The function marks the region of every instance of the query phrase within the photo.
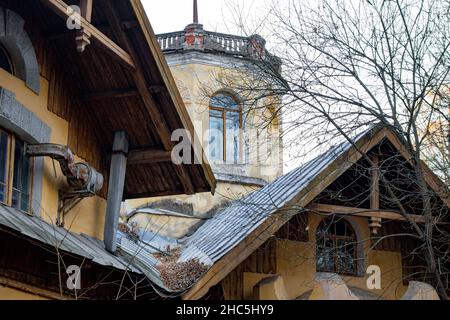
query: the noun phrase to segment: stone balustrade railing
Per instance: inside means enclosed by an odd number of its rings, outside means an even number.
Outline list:
[[[266,42],[260,35],[254,35],[247,37],[238,36],[220,33],[205,31],[201,24],[190,24],[182,31],[160,34],[156,36],[159,44],[164,53],[179,52],[189,50],[196,50],[208,52],[218,52],[245,58],[260,59],[268,62],[278,70],[280,70],[281,64],[281,60],[269,53],[265,47]]]
[[[262,57],[265,53],[265,41],[262,37],[255,35],[249,37],[245,37],[225,34],[207,31],[204,31],[201,25],[195,24],[187,26],[185,30],[181,31],[161,34],[157,35],[157,39],[163,52],[168,52],[193,49],[205,51],[215,51],[222,52],[234,55]]]

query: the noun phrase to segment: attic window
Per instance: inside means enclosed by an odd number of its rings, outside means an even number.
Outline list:
[[[318,227],[316,233],[316,246],[317,250],[316,254],[317,272],[328,272],[349,275],[356,275],[357,273],[356,255],[357,249],[356,236],[354,230],[347,221],[341,218],[332,217],[323,220]]]
[[[0,67],[5,70],[9,73],[14,75],[14,67],[12,61],[8,52],[4,47],[0,45]]]

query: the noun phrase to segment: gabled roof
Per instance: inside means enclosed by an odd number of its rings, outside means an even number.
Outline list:
[[[196,299],[204,295],[212,285],[216,284],[244,260],[261,245],[295,214],[302,212],[307,205],[321,192],[363,156],[346,140],[341,144],[332,148],[328,151],[285,175],[261,189],[238,201],[212,218],[199,228],[193,236],[189,238],[184,246],[180,260],[184,261],[195,258],[211,266],[208,272],[184,295],[184,299]],[[411,159],[398,138],[393,132],[382,126],[378,125],[356,136],[353,140],[355,145],[363,152],[368,152],[385,138],[389,140],[406,159]],[[423,165],[427,182],[430,186],[450,208],[446,186],[435,176],[427,166]]]

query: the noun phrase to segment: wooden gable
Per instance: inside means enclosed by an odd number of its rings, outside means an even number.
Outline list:
[[[280,230],[289,221],[300,212],[316,211],[329,213],[333,212],[342,215],[355,215],[395,220],[401,221],[406,219],[399,214],[390,210],[385,211],[371,210],[367,211],[352,207],[338,206],[338,209],[345,209],[339,212],[333,204],[328,207],[323,204],[318,205],[315,200],[325,195],[324,191],[336,184],[339,179],[347,174],[353,174],[351,168],[361,160],[363,156],[359,151],[369,154],[376,150],[386,152],[388,150],[378,148],[385,144],[404,160],[399,162],[403,164],[410,162],[411,157],[396,135],[385,127],[377,126],[358,138],[354,143],[359,150],[352,147],[336,157],[317,175],[308,183],[306,187],[302,188],[293,199],[280,208],[230,251],[211,267],[209,271],[182,297],[186,299],[198,299],[208,292],[209,288],[220,282],[223,278],[253,253],[266,241]],[[423,164],[426,182],[430,188],[436,195],[436,202],[441,204],[447,211],[450,207],[448,188],[427,166]],[[422,222],[423,217],[409,213],[411,221]],[[359,199],[362,205],[367,205],[367,200]],[[360,189],[365,197],[370,197],[364,190]],[[363,182],[359,188],[363,188]]]

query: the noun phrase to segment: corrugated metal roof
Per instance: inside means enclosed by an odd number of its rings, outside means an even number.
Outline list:
[[[105,250],[104,242],[84,234],[76,234],[64,229],[51,224],[37,217],[30,216],[13,208],[5,206],[0,204],[0,224],[18,232],[34,240],[51,246],[63,251],[84,257],[100,265],[111,267],[121,270],[125,270],[147,276],[149,280],[163,289],[167,290],[161,280],[160,274],[156,266],[159,262],[153,255],[159,247],[164,246],[160,243],[163,242],[160,237],[149,238],[149,237],[135,243],[124,234],[120,232],[117,233],[117,243],[120,250],[120,255],[114,255]],[[166,241],[173,247],[176,242]]]
[[[88,236],[76,234],[69,231],[46,222],[40,218],[27,215],[13,208],[0,205],[0,224],[9,228],[15,230],[28,237],[38,241],[49,245],[64,251],[89,259],[96,263],[101,265],[113,267],[120,270],[127,270],[141,274],[140,270],[129,264],[125,259],[111,254],[105,250],[103,242]]]

